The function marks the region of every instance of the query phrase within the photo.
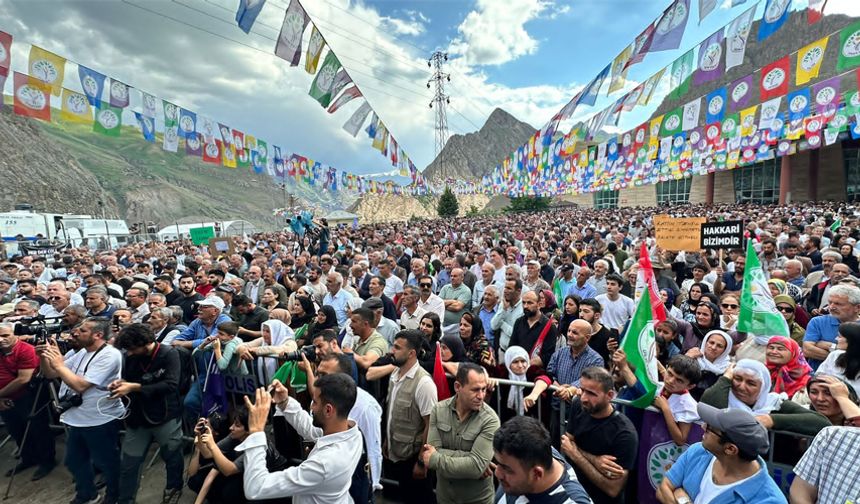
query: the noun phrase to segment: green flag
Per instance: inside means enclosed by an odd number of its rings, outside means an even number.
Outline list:
[[[660,136],[663,137],[673,136],[681,132],[683,123],[682,119],[683,115],[683,111],[682,107],[678,107],[665,115],[660,132]]]
[[[251,163],[250,154],[247,148],[242,149],[236,149],[236,156],[237,168],[251,168]]]
[[[681,97],[689,91],[691,78],[695,68],[694,53],[692,49],[673,62],[670,77],[670,81],[671,97],[676,99]]]
[[[762,336],[790,336],[788,326],[782,314],[777,310],[758,257],[752,244],[752,240],[748,240],[747,251],[740,305],[741,305],[737,323],[737,331]]]
[[[739,123],[740,119],[738,113],[728,115],[722,124],[722,129],[721,136],[726,139],[730,139],[736,137]]]
[[[328,107],[333,97],[333,90],[337,74],[341,67],[340,63],[333,51],[329,51],[312,84],[309,94],[324,107]]]
[[[555,278],[552,285],[552,290],[557,302],[557,305],[563,309],[564,305],[564,293],[562,292],[561,285],[558,278]]]
[[[99,133],[110,136],[119,136],[121,128],[122,108],[112,107],[104,101],[99,104],[99,106],[96,111],[95,118],[93,125],[93,131]]]
[[[842,220],[841,218],[837,218],[830,227],[830,229],[833,233],[837,232],[840,227],[842,227]]]
[[[633,317],[624,336],[622,348],[626,355],[629,363],[634,370],[634,374],[645,389],[645,394],[631,403],[633,407],[644,408],[652,404],[658,388],[658,381],[655,332],[651,306],[651,298],[649,289],[644,289],[638,303]]]
[[[860,20],[846,27],[841,31],[840,36],[839,54],[836,71],[841,72],[860,65]]]

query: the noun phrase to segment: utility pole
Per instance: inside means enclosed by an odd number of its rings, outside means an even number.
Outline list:
[[[450,82],[450,74],[443,72],[443,64],[448,60],[448,54],[440,51],[435,51],[428,61],[428,66],[434,70],[433,74],[427,84],[427,88],[431,89],[431,83],[435,84],[435,94],[433,99],[428,106],[432,109],[435,104],[435,154],[438,166],[437,171],[444,180],[446,174],[444,170],[444,163],[441,154],[448,137],[448,129],[447,122],[446,105],[450,103],[450,97],[445,93],[444,86],[446,81]]]

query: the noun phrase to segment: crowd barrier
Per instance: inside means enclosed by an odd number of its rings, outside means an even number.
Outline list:
[[[690,445],[701,440],[704,431],[700,425],[695,425],[688,437],[688,444],[679,447],[671,440],[662,415],[656,408],[650,406],[642,411],[642,423],[636,427],[639,433],[639,448],[635,472],[628,482],[628,489],[633,488],[632,481],[637,481],[636,498],[642,504],[658,503],[655,493],[665,473]],[[767,470],[784,494],[788,496],[791,483],[794,478],[793,467],[800,455],[811,441],[812,437],[783,431],[769,431],[770,448],[765,459]],[[230,393],[232,405],[236,407],[235,396],[253,395],[258,386],[269,383],[267,368],[256,364],[276,356],[259,356],[250,362],[252,371],[245,375],[222,373],[225,390]],[[494,393],[495,413],[502,414],[502,395],[498,385],[521,387],[528,389],[534,388],[534,383],[492,378],[496,385]],[[776,453],[775,446],[787,446],[793,444],[802,449],[789,455],[788,459],[782,458]],[[561,429],[565,433],[567,422],[567,402],[560,401],[559,413]],[[630,402],[616,398],[613,403],[623,408],[630,406]],[[539,419],[541,415],[543,396],[532,410],[536,411]],[[385,479],[384,470],[381,479],[384,485],[397,485],[396,481]],[[153,465],[158,457],[158,449],[148,463],[147,469]],[[52,429],[65,431],[64,425],[51,424]],[[9,442],[10,435],[0,443],[0,450]],[[549,386],[548,394],[560,389],[555,386]],[[301,463],[300,459],[292,459],[291,463]],[[185,441],[192,442],[193,438],[185,436]],[[262,368],[262,377],[255,372]]]

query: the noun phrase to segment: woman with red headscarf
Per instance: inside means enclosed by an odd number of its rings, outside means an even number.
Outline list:
[[[774,336],[768,340],[766,351],[766,364],[771,376],[773,387],[772,391],[778,393],[786,393],[790,399],[796,393],[804,389],[812,374],[812,369],[805,359],[797,342],[792,339],[781,336]]]

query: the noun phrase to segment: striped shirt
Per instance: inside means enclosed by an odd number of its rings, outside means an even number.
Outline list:
[[[823,428],[815,437],[810,447],[804,454],[794,469],[795,475],[818,489],[818,503],[835,503],[856,502],[860,501],[860,486],[857,469],[860,465],[860,428],[837,426]]]

